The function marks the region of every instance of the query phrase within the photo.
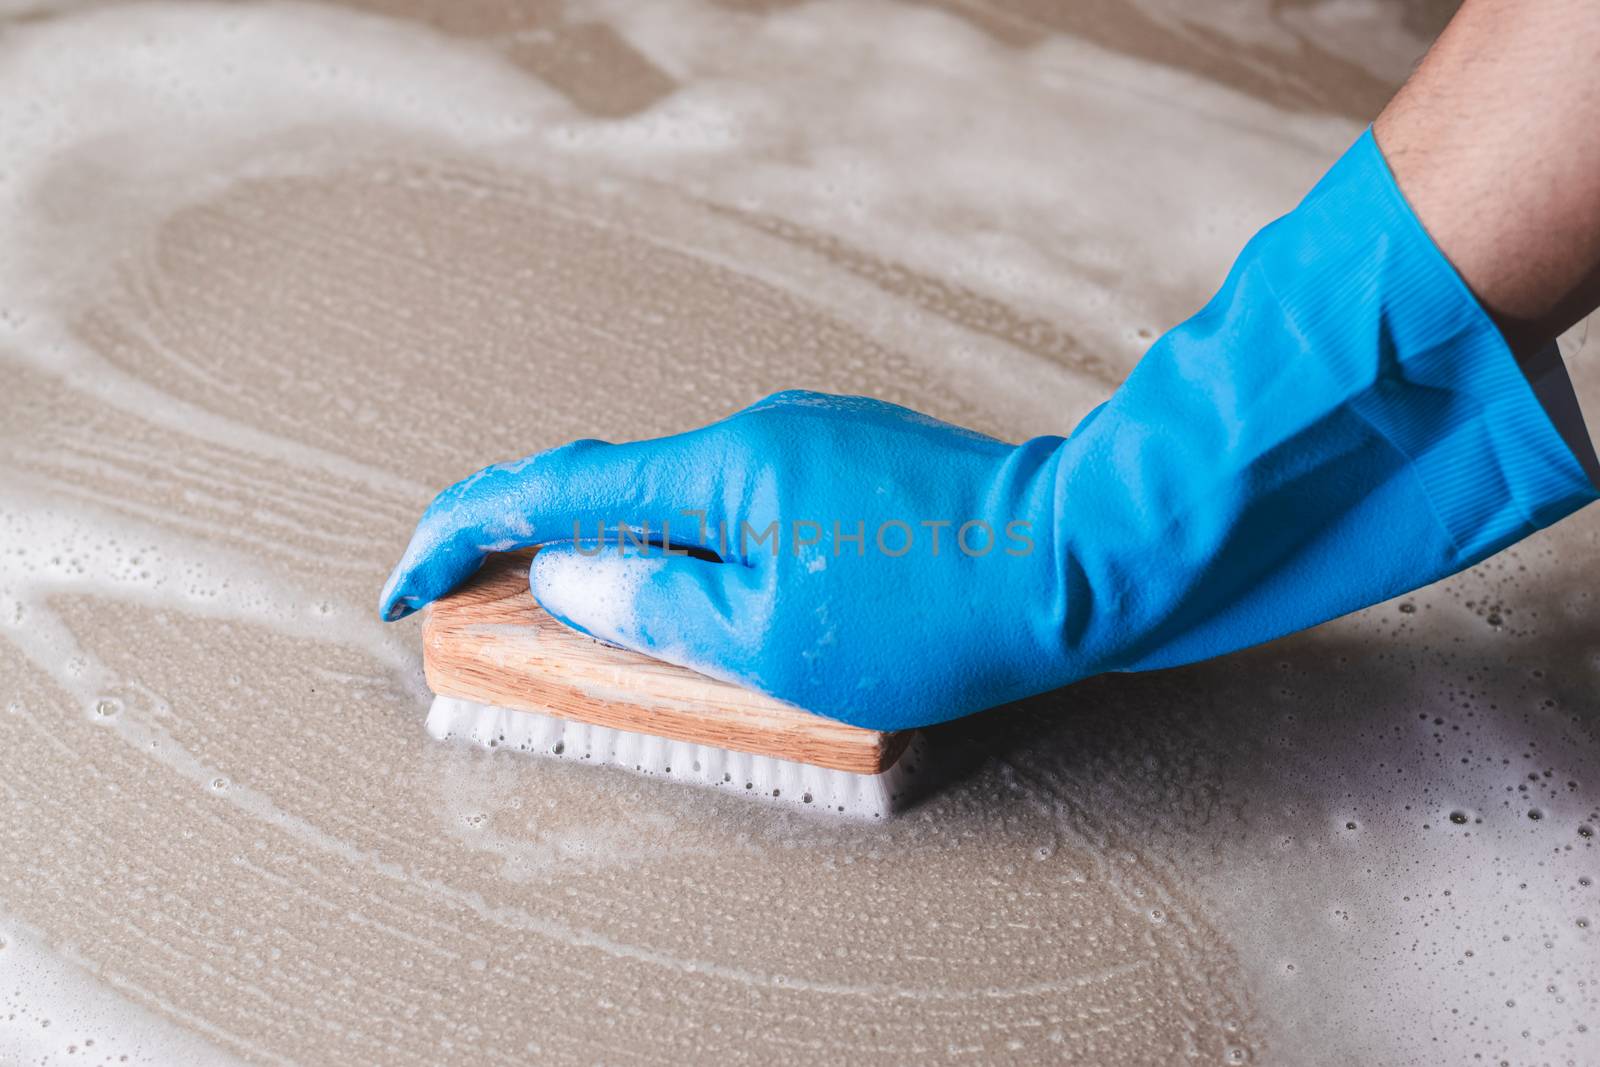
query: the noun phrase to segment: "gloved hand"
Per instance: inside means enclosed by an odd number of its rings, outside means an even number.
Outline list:
[[[877,400],[791,391],[776,395],[708,427],[665,439],[617,445],[588,440],[483,471],[443,493],[429,509],[383,598],[384,613],[393,618],[448,590],[475,570],[485,549],[543,543],[531,567],[531,591],[550,614],[594,637],[745,684],[833,718],[880,727],[937,721],[1053,686],[1086,669],[1066,666],[1054,524],[1062,439],[1044,437],[1016,447]],[[659,539],[665,526],[673,543],[709,548],[726,563],[636,546],[623,528]]]
[[[1176,665],[1257,643],[1389,597],[1465,567],[1596,497],[1595,489],[1544,413],[1499,334],[1409,211],[1367,133],[1295,211],[1254,238],[1208,307],[1157,342],[1122,387],[1067,438],[1045,437],[1012,446],[873,399],[783,392],[708,427],[668,438],[616,445],[587,440],[479,472],[437,497],[381,596],[382,616],[398,619],[464,581],[488,552],[542,544],[529,576],[534,597],[557,618],[600,639],[750,686],[823,715],[884,730],[935,723],[1104,672]],[[671,542],[710,550],[722,560],[668,554],[658,545],[665,524]]]

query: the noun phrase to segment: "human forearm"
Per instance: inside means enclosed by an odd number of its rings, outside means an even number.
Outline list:
[[[1510,0],[1467,0],[1413,76],[1374,122],[1374,133],[1399,186],[1429,233],[1497,323],[1519,358],[1526,358],[1600,304],[1600,19],[1600,5],[1590,0],[1548,0],[1534,5]]]

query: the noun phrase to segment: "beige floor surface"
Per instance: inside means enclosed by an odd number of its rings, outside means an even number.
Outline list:
[[[1347,0],[1166,0],[588,4],[390,1],[377,4],[0,5],[0,1063],[1069,1063],[1600,1063],[1599,860],[1600,512],[1582,515],[1455,580],[1298,637],[1190,670],[1096,680],[945,732],[941,743],[971,757],[941,795],[890,825],[846,823],[603,771],[436,743],[425,736],[416,626],[374,621],[377,589],[432,491],[478,466],[576,438],[653,436],[710,420],[782,386],[871,393],[1012,438],[1066,430],[1113,387],[1155,335],[1199,307],[1251,231],[1291,206],[1397,84],[1451,5]],[[1581,396],[1600,413],[1600,341],[1571,359]]]

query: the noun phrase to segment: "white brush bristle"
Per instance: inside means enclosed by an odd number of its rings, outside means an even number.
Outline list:
[[[464,738],[490,748],[514,750],[620,767],[630,771],[736,792],[768,801],[799,805],[850,816],[880,818],[893,814],[909,800],[918,753],[920,734],[890,769],[875,775],[858,774],[574,721],[544,714],[487,705],[451,697],[436,696],[426,721],[427,730],[435,739]]]

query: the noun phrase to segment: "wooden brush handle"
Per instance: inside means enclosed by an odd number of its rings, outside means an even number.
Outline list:
[[[910,740],[910,732],[888,733],[860,728],[825,719],[756,692],[632,652],[614,648],[570,630],[540,609],[529,592],[527,573],[531,551],[492,556],[467,584],[429,607],[423,629],[425,674],[434,693],[514,709],[532,711],[597,725],[864,774],[878,774],[894,764]]]

